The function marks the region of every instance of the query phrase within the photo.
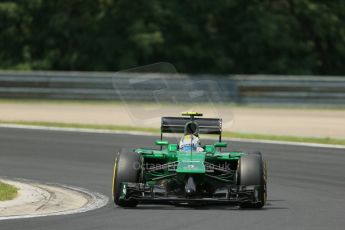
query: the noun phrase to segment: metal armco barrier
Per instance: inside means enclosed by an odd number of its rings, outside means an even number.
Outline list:
[[[263,75],[186,75],[182,74],[122,73],[80,72],[11,72],[1,71],[0,76],[0,98],[65,99],[121,100],[130,101],[181,103],[195,102],[200,103],[208,102],[217,103],[235,103],[244,104],[249,103],[272,104],[304,104],[345,105],[345,77],[315,76],[285,76]]]

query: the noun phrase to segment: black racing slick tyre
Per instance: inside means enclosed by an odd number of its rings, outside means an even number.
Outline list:
[[[130,199],[128,200],[120,200],[121,188],[121,182],[127,182],[138,183],[141,169],[140,164],[141,166],[141,158],[139,154],[135,152],[127,150],[124,150],[117,154],[114,165],[113,180],[113,186],[112,190],[113,194],[113,199],[115,204],[122,207],[135,207],[138,203],[138,201]]]
[[[240,205],[241,208],[245,208],[260,209],[265,205],[267,196],[266,189],[266,180],[267,176],[266,169],[266,164],[264,160],[263,162],[262,156],[260,152],[253,152],[241,157],[239,161],[238,170],[238,185],[243,186],[249,186],[253,185],[260,186],[258,190],[258,200],[254,202],[242,203]]]

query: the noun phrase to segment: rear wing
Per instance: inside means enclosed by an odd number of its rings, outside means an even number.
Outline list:
[[[193,121],[193,122],[198,123],[197,124],[199,128],[199,134],[217,134],[221,135],[222,129],[222,119],[214,118],[193,118],[191,121],[191,118],[183,117],[162,117],[161,122],[161,133],[184,133],[186,123]]]

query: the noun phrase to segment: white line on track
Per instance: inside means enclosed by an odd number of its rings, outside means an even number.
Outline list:
[[[29,129],[38,130],[62,131],[73,132],[89,133],[118,134],[140,135],[147,136],[155,136],[157,135],[149,132],[133,131],[124,131],[120,130],[118,131],[114,130],[98,129],[76,128],[58,127],[28,125],[6,124],[0,124],[0,127],[9,128]],[[302,142],[277,141],[264,140],[254,139],[230,138],[223,138],[223,140],[242,142],[258,143],[271,144],[283,145],[300,146],[312,147],[325,148],[330,148],[345,149],[345,146],[341,145],[323,144],[312,143]]]

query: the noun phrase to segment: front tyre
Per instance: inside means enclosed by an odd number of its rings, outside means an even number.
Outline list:
[[[113,186],[112,190],[113,194],[113,199],[115,204],[122,207],[135,207],[138,203],[138,201],[129,199],[130,200],[120,200],[121,188],[121,182],[128,182],[137,183],[139,180],[141,160],[141,156],[137,153],[132,151],[125,150],[117,154],[114,165],[113,182]]]
[[[263,160],[260,152],[254,152],[241,157],[239,161],[238,174],[238,185],[243,186],[252,186],[250,185],[260,186],[258,190],[258,200],[255,202],[242,203],[240,206],[242,208],[251,208],[258,209],[262,208],[265,204],[267,195],[266,190],[266,164]]]

